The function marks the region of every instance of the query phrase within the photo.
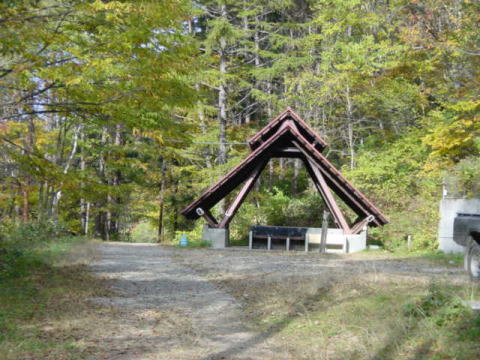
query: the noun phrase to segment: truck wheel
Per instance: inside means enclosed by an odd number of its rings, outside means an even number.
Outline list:
[[[470,236],[468,243],[466,251],[465,261],[466,267],[471,279],[479,281],[480,279],[480,245]]]

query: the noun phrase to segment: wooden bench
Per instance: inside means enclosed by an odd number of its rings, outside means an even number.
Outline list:
[[[253,249],[253,243],[255,239],[267,239],[267,250],[272,250],[272,240],[285,240],[285,247],[286,251],[289,251],[291,246],[291,241],[303,241],[304,243],[305,251],[308,252],[308,247],[309,243],[306,235],[309,228],[297,227],[275,226],[252,226],[249,236],[249,249]]]

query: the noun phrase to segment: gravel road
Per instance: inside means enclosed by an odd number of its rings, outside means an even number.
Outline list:
[[[247,326],[242,316],[240,307],[235,299],[214,285],[189,267],[175,260],[175,250],[150,244],[112,243],[103,243],[99,246],[103,257],[93,266],[93,270],[101,276],[114,280],[113,289],[119,296],[108,298],[98,298],[94,300],[104,305],[122,309],[116,326],[110,326],[111,334],[107,333],[100,341],[111,349],[106,352],[105,359],[248,359],[280,359],[285,358],[268,343],[258,338],[256,333]]]
[[[101,259],[93,265],[93,270],[101,276],[112,280],[115,297],[93,299],[103,306],[116,309],[118,315],[106,328],[100,341],[106,349],[103,359],[179,359],[244,359],[290,359],[287,352],[272,339],[249,325],[241,305],[228,289],[220,286],[222,278],[242,277],[246,279],[262,277],[266,284],[270,279],[278,281],[289,276],[320,277],[334,274],[338,277],[347,277],[353,274],[391,276],[407,278],[412,277],[426,281],[438,278],[459,282],[467,281],[460,265],[440,266],[423,261],[354,256],[321,256],[317,254],[233,250],[179,249],[148,244],[116,243],[101,243]]]

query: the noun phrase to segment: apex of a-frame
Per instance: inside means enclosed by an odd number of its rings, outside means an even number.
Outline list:
[[[249,145],[252,150],[254,150],[259,147],[262,143],[266,141],[278,131],[284,122],[290,120],[294,121],[299,131],[318,151],[322,152],[328,145],[298,114],[289,106],[282,113],[272,120],[262,129],[253,136],[249,141]]]

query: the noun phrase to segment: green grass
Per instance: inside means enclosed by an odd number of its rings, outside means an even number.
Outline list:
[[[206,241],[198,239],[189,239],[187,244],[186,246],[182,246],[177,242],[173,243],[174,246],[180,248],[205,248],[210,247],[211,243],[208,241]]]
[[[395,255],[400,256],[405,256],[415,258],[415,257],[421,259],[430,260],[437,263],[446,265],[463,264],[463,254],[445,253],[439,250],[425,250],[423,251],[417,251],[413,253],[404,253],[400,252]]]
[[[279,335],[289,339],[291,346],[290,351],[302,358],[298,349],[311,349],[310,355],[304,358],[315,358],[314,353],[323,351],[334,353],[336,358],[381,359],[452,359],[463,360],[478,359],[480,355],[479,349],[480,318],[460,302],[458,296],[446,285],[437,285],[435,290],[430,289],[411,288],[407,291],[401,286],[389,286],[370,292],[361,293],[345,300],[331,298],[331,305],[317,309],[304,310],[301,316],[293,317]]]
[[[91,260],[93,249],[86,240],[81,238],[64,237],[55,240],[18,249],[12,248],[2,251],[0,259],[0,358],[5,359],[70,359],[83,358],[84,352],[69,329],[64,327],[71,319],[85,317],[85,312],[89,312],[86,299],[105,292],[103,284],[90,274],[85,263]]]
[[[366,250],[360,253],[349,255],[348,256],[363,258],[363,257],[368,258],[375,257],[387,259],[391,258],[394,259],[404,259],[427,262],[433,265],[459,266],[463,264],[463,254],[445,253],[439,250],[423,250],[409,251],[405,249],[397,249],[392,251],[380,249],[378,250]]]
[[[364,359],[388,360],[393,359],[424,360],[448,359],[463,360],[480,359],[480,317],[463,304],[463,300],[480,300],[480,284],[468,283],[456,285],[443,281],[432,282],[393,274],[363,274],[347,272],[313,277],[303,277],[299,274],[277,280],[273,278],[266,279],[251,277],[234,277],[221,281],[221,285],[242,302],[248,317],[260,331],[277,344],[294,359]]]

